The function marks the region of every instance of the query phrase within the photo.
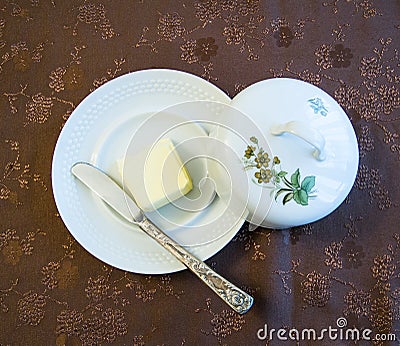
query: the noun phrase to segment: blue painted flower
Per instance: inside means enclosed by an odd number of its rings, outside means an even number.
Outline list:
[[[313,109],[314,113],[315,114],[319,114],[318,113],[323,116],[325,116],[328,114],[328,110],[325,106],[323,102],[319,97],[316,97],[308,100],[309,104],[309,106]]]

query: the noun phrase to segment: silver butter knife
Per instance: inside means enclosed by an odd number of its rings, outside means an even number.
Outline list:
[[[172,239],[146,218],[142,210],[136,204],[112,178],[100,169],[86,162],[80,162],[73,165],[71,169],[72,174],[76,177],[101,198],[105,202],[129,222],[138,226],[147,234],[154,239],[178,259],[182,263],[195,274],[234,310],[240,314],[246,313],[251,307],[253,303],[253,297],[240,289],[214,271],[202,261],[191,254],[187,250]]]

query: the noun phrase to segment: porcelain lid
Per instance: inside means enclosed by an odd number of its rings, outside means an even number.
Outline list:
[[[236,198],[246,198],[249,212],[248,219],[251,223],[272,228],[285,228],[297,226],[315,221],[329,214],[342,203],[350,191],[356,178],[359,157],[357,140],[352,126],[346,114],[337,102],[328,94],[314,85],[298,80],[286,78],[275,78],[254,83],[234,97],[231,106],[245,115],[249,120],[247,124],[233,125],[240,133],[241,140],[236,140],[229,129],[218,127],[210,135],[231,146],[241,157],[241,166],[246,172],[250,191],[244,196],[240,196],[240,187],[236,194]],[[235,117],[229,114],[233,121]]]

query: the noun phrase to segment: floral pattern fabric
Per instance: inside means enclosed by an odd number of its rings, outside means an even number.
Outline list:
[[[344,317],[348,326],[371,329],[374,334],[393,333],[398,341],[371,340],[374,345],[398,344],[400,337],[400,233],[399,225],[400,186],[397,182],[400,163],[400,9],[397,1],[357,0],[298,1],[294,0],[195,0],[191,1],[109,0],[2,0],[0,7],[0,345],[263,345],[256,332],[266,324],[275,329],[328,328]],[[228,246],[206,262],[255,297],[254,307],[244,315],[237,315],[188,271],[165,275],[140,275],[117,270],[92,257],[71,236],[60,218],[52,196],[51,181],[51,162],[55,143],[63,126],[77,105],[92,91],[111,79],[129,72],[154,67],[184,70],[212,82],[232,97],[248,86],[263,79],[285,77],[300,79],[318,86],[333,96],[346,112],[357,134],[360,153],[359,169],[353,189],[342,205],[326,218],[311,224],[285,230],[255,229],[246,223]],[[274,159],[259,155],[250,144],[244,155],[254,159],[256,182],[265,183],[273,178],[269,171]],[[313,98],[309,104],[321,117],[327,114],[322,105]],[[270,340],[270,345],[280,345],[279,340]]]

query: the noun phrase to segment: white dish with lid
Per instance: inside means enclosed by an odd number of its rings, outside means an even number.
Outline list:
[[[194,133],[199,144],[189,148],[197,155],[209,156],[208,174],[214,181],[221,198],[229,198],[236,216],[228,219],[235,224],[221,222],[211,230],[216,236],[205,242],[189,227],[188,234],[176,233],[176,240],[190,240],[193,253],[202,259],[207,259],[225,246],[239,230],[248,211],[247,220],[254,224],[272,228],[285,228],[313,222],[329,214],[343,202],[354,183],[358,165],[358,147],[353,128],[345,113],[333,98],[317,87],[297,80],[284,78],[265,80],[248,87],[232,100],[217,87],[198,77],[174,70],[147,70],[129,74],[108,82],[91,94],[76,108],[60,134],[53,158],[52,179],[55,199],[62,218],[74,237],[92,254],[109,264],[124,270],[149,274],[175,272],[184,267],[143,234],[132,230],[117,220],[103,204],[97,202],[72,179],[70,168],[76,161],[88,161],[116,175],[114,164],[125,153],[133,132],[144,124],[143,115],[158,114],[161,118],[166,109],[186,115],[189,122],[206,122],[204,129],[211,134],[184,131],[181,145],[192,143]],[[207,221],[220,221],[222,208],[216,208],[217,203],[212,203],[203,216],[208,216]],[[224,166],[212,165],[220,160]]]

